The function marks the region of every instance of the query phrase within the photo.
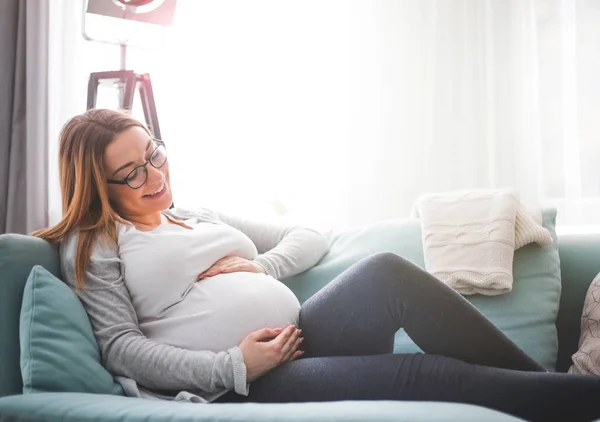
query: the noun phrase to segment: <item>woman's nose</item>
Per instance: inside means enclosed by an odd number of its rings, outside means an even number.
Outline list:
[[[165,178],[162,169],[158,169],[150,165],[147,166],[148,176],[148,181],[151,184]]]

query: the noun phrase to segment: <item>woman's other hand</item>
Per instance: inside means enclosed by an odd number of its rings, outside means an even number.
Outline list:
[[[239,346],[243,354],[247,372],[247,381],[252,382],[280,364],[294,360],[303,354],[298,348],[303,340],[300,336],[301,330],[296,328],[293,324],[283,329],[271,329],[267,328],[253,332],[244,339]]]
[[[229,256],[221,259],[216,262],[208,269],[198,275],[198,281],[206,277],[211,277],[220,273],[245,272],[266,273],[263,267],[253,261],[243,258],[235,256]]]

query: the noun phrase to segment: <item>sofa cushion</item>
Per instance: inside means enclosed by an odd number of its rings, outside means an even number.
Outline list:
[[[79,300],[67,285],[40,266],[34,266],[26,283],[23,296],[20,320],[21,369],[24,393],[47,392],[75,392],[105,394],[122,394],[122,389],[100,363],[100,355],[87,314]]]
[[[513,291],[494,297],[475,295],[465,297],[473,304],[522,349],[548,370],[555,370],[558,341],[555,323],[559,305],[561,286],[560,267],[555,226],[556,210],[548,209],[543,212],[543,226],[549,230],[554,241],[551,246],[543,247],[536,244],[527,245],[515,252],[513,266]],[[295,292],[302,303],[322,287],[351,265],[363,257],[382,251],[395,252],[424,269],[420,221],[416,219],[398,219],[378,222],[343,231],[331,232],[331,249],[315,267],[298,275],[281,280]],[[401,329],[396,335],[395,353],[410,353],[421,351]]]
[[[19,323],[21,304],[24,287],[31,269],[35,265],[42,265],[56,276],[60,276],[60,269],[57,251],[51,244],[39,238],[16,234],[5,234],[0,236],[0,320],[2,324],[0,331],[0,396],[18,394],[22,393],[22,382],[19,364],[20,357],[19,342]]]

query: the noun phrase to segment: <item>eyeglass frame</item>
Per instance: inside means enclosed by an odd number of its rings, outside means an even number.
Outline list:
[[[147,165],[149,164],[158,169],[162,168],[166,164],[168,157],[166,154],[166,147],[164,142],[160,139],[152,138],[152,140],[158,144],[153,150],[151,154],[149,159],[142,165],[137,166],[132,169],[127,175],[124,179],[120,180],[108,179],[106,180],[108,184],[126,185],[132,189],[136,190],[139,189],[145,185],[148,179],[148,174]],[[128,184],[127,180],[132,173],[136,171],[136,170],[141,167],[146,175],[145,181],[138,187],[135,188]],[[153,154],[162,146],[165,150],[165,160],[163,164],[158,167],[154,165],[151,161]]]

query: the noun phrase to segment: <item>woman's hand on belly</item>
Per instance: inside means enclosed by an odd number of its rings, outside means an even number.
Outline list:
[[[221,273],[244,272],[266,273],[263,267],[253,261],[237,256],[228,256],[217,261],[208,269],[198,275],[198,281],[206,277],[211,277]]]
[[[266,328],[249,334],[239,345],[243,355],[247,373],[247,381],[251,382],[257,379],[279,365],[295,359],[302,355],[304,352],[297,349],[304,339],[300,337],[301,330],[297,329],[293,324],[283,329],[270,329]]]

